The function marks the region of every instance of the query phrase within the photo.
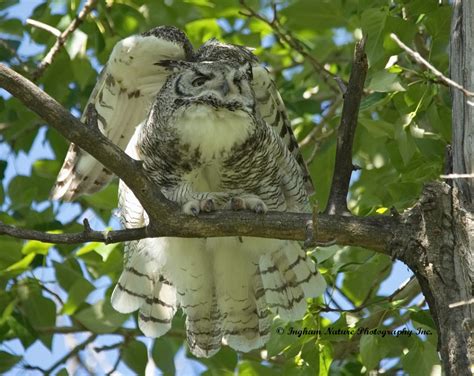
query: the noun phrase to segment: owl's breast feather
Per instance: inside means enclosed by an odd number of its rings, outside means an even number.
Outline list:
[[[187,108],[181,115],[176,118],[176,127],[177,133],[180,143],[189,145],[191,150],[199,149],[202,161],[211,161],[229,154],[234,146],[244,143],[246,139],[250,136],[254,123],[250,116],[244,111],[230,111],[222,108],[216,109],[209,106],[200,105]]]

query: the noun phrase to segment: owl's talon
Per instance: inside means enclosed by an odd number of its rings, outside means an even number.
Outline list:
[[[262,214],[266,213],[268,209],[266,205],[259,197],[255,196],[249,196],[245,197],[235,197],[231,198],[230,203],[230,208],[233,210],[251,210],[258,214]]]
[[[265,208],[263,203],[260,203],[255,206],[254,211],[258,214],[263,214],[265,213],[267,209]]]
[[[245,202],[242,198],[238,197],[232,197],[230,201],[230,206],[232,210],[236,210],[236,211],[245,209]]]
[[[199,214],[200,210],[200,202],[197,200],[193,200],[186,202],[182,207],[182,211],[187,215],[196,216]]]
[[[215,203],[213,199],[212,198],[208,198],[210,199],[207,199],[200,201],[200,207],[201,211],[206,212],[210,212],[215,210]]]
[[[209,198],[208,199],[200,200],[191,200],[185,203],[182,207],[183,212],[188,215],[197,216],[202,212],[209,212],[214,211],[216,206],[214,200],[215,199]]]

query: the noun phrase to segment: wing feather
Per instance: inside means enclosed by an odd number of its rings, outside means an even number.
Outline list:
[[[258,65],[253,65],[253,87],[257,103],[257,110],[265,121],[277,136],[282,139],[283,143],[297,162],[301,173],[303,177],[305,187],[308,195],[314,194],[314,187],[308,169],[304,160],[293,132],[286,108],[277,88],[270,74],[266,68]]]
[[[137,126],[145,119],[155,95],[159,91],[169,75],[170,71],[157,64],[160,60],[188,60],[193,58],[192,46],[184,33],[174,27],[162,26],[141,35],[137,35],[126,38],[117,43],[113,50],[107,63],[102,71],[85,108],[92,104],[98,113],[98,128],[113,142],[124,150]],[[51,199],[73,200],[82,194],[93,193],[103,188],[112,179],[113,174],[91,156],[72,143],[51,193]],[[86,110],[80,120],[86,122]]]

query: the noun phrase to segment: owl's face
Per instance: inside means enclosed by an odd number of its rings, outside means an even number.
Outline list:
[[[201,62],[197,63],[180,63],[176,69],[177,73],[170,78],[175,93],[178,98],[174,102],[180,106],[185,105],[185,107],[196,106],[209,106],[215,109],[226,109],[232,111],[236,111],[241,110],[248,113],[254,112],[255,100],[253,91],[251,86],[252,76],[252,68],[250,64],[241,65],[228,62]]]

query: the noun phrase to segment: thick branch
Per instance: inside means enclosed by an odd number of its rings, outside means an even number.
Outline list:
[[[363,93],[365,79],[368,68],[367,58],[364,50],[365,42],[365,38],[356,44],[353,65],[349,82],[345,95],[340,126],[338,131],[336,155],[336,159],[330,194],[328,204],[326,210],[326,214],[339,214],[348,212],[346,203],[350,180],[353,169],[352,158],[352,146],[358,119],[358,114],[361,100]]]
[[[0,223],[0,234],[22,239],[36,240],[49,243],[59,243],[74,244],[92,241],[108,243],[114,243],[150,237],[168,236],[191,237],[247,236],[305,241],[308,235],[306,231],[308,221],[312,220],[312,215],[304,213],[269,212],[264,215],[258,216],[251,212],[218,211],[201,215],[197,218],[184,215],[179,212],[171,213],[167,220],[155,226],[115,231],[85,231],[77,233],[63,234],[55,234],[32,230],[24,229]],[[384,253],[387,245],[396,231],[397,219],[390,217],[368,217],[364,218],[327,215],[318,215],[318,242],[327,242],[333,240],[340,244],[357,245]]]

